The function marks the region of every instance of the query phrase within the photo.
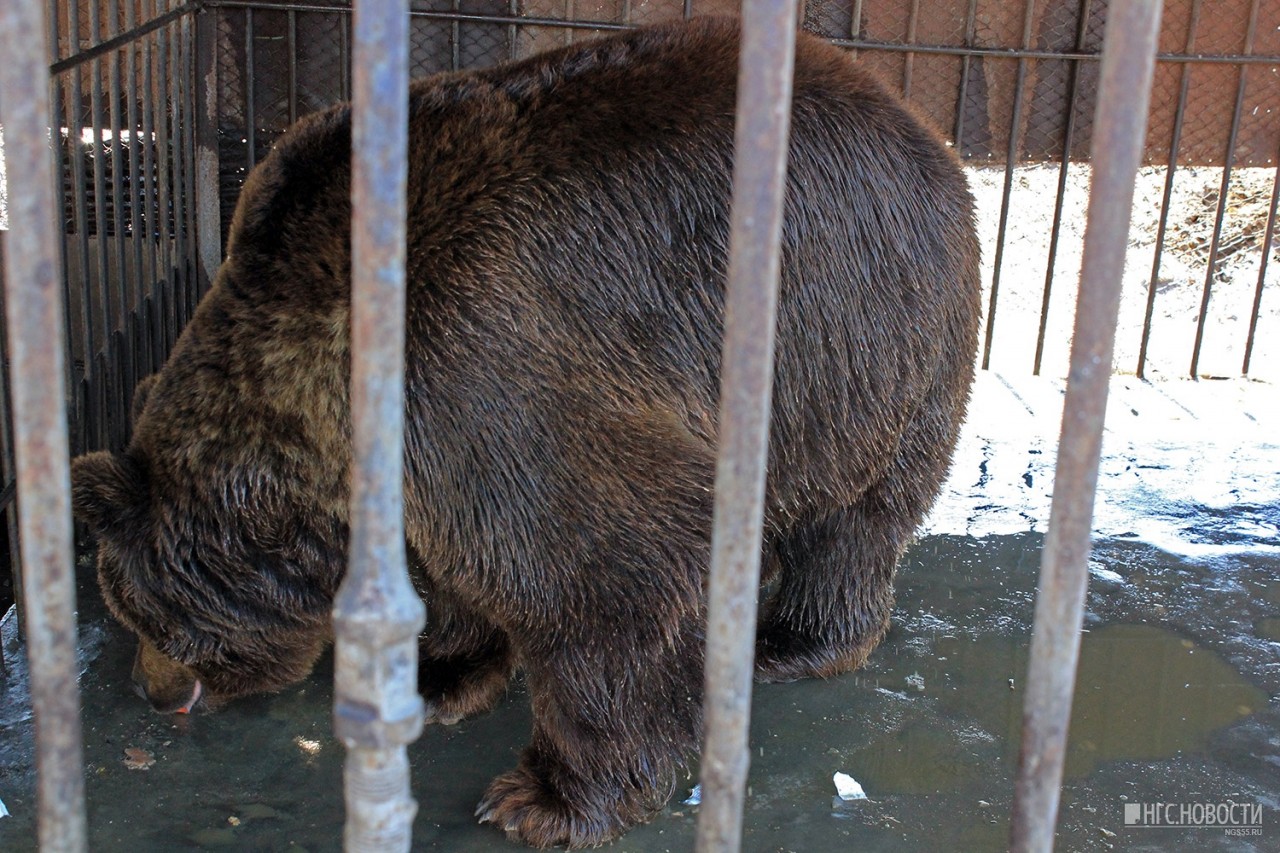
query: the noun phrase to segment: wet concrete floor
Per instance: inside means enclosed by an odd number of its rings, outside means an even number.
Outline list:
[[[1117,379],[1099,494],[1098,528],[1058,835],[1059,849],[1280,851],[1280,428],[1275,389],[1234,383],[1176,393]],[[1035,583],[1052,479],[1052,450],[1061,385],[982,376],[951,484],[900,571],[894,629],[863,672],[830,680],[757,687],[752,723],[752,764],[744,830],[744,851],[997,850],[1006,847]],[[307,683],[279,695],[242,701],[217,713],[180,717],[153,715],[127,686],[132,644],[107,617],[85,569],[80,601],[86,772],[91,849],[96,851],[339,850],[342,750],[330,734],[331,666],[327,659]],[[418,809],[414,850],[519,850],[492,828],[477,826],[470,814],[490,778],[511,766],[530,729],[526,697],[518,682],[496,712],[451,728],[430,727],[411,751]],[[11,815],[0,819],[0,851],[35,849],[31,729],[23,664],[15,659],[11,616],[3,625],[10,670],[0,678],[0,798]],[[1126,804],[1228,801],[1261,805],[1263,821],[1258,835],[1227,835],[1222,829],[1125,827]],[[679,778],[675,795],[665,811],[612,846],[618,851],[691,851],[697,807],[681,804],[696,779]],[[837,770],[858,779],[870,799],[843,803],[831,782]]]

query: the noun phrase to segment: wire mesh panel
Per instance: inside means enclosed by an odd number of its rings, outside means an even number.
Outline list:
[[[128,402],[137,380],[156,369],[193,308],[196,284],[191,254],[194,245],[191,119],[192,6],[172,0],[82,0],[56,4],[53,125],[59,128],[61,146],[56,155],[57,178],[63,188],[63,223],[73,404],[73,450],[121,447],[127,433]]]
[[[194,308],[200,287],[195,266],[193,128],[193,18],[197,5],[174,0],[51,0],[49,17],[51,128],[56,128],[53,155],[55,183],[62,188],[59,245],[63,263],[68,350],[67,371],[72,452],[123,447],[128,433],[129,403],[137,380],[158,369]],[[12,466],[6,450],[5,480],[0,497],[10,529],[13,509]]]

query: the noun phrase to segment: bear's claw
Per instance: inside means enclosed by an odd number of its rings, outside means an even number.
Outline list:
[[[491,785],[475,811],[480,823],[489,823],[501,828],[511,838],[537,848],[564,846],[573,849],[598,846],[616,838],[627,826],[618,816],[601,809],[593,814],[583,807],[574,807],[528,770],[522,767],[497,777]]]

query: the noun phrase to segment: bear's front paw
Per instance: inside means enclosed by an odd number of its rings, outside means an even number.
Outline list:
[[[513,839],[537,848],[565,846],[571,849],[598,846],[615,838],[626,829],[626,825],[618,814],[602,809],[593,810],[587,803],[570,803],[549,785],[523,767],[497,777],[491,785],[475,813],[481,823],[490,823],[502,829]]]

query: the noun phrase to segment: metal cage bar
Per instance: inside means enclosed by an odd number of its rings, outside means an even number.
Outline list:
[[[1267,222],[1262,242],[1257,281],[1251,311],[1248,331],[1241,370],[1241,374],[1247,376],[1250,371],[1252,356],[1254,347],[1269,259],[1274,238],[1277,215],[1277,205],[1280,200],[1280,167],[1278,167],[1274,178],[1268,211]]]
[[[705,694],[705,737],[701,767],[702,803],[697,830],[698,852],[736,851],[740,848],[744,790],[749,760],[747,744],[753,673],[757,594],[759,586],[763,513],[783,205],[790,122],[797,10],[795,0],[745,0],[742,17],[726,301],[711,572],[709,580]]]
[[[425,608],[408,580],[403,525],[403,454],[407,142],[409,20],[407,0],[357,0],[354,17],[352,135],[352,200],[351,387],[353,462],[351,485],[351,544],[349,570],[338,592],[333,615],[336,640],[334,721],[336,734],[348,748],[344,772],[347,813],[344,841],[348,851],[408,851],[416,805],[411,795],[406,745],[419,737],[423,724],[424,705],[417,691],[417,637],[425,622]]]
[[[1032,371],[1033,375],[1039,375],[1041,371],[1057,256],[1063,216],[1063,210],[1067,187],[1077,116],[1079,73],[1079,62],[1073,62],[1070,67],[1065,121],[1062,150],[1050,238],[1046,260],[1046,272],[1039,315],[1037,339]],[[1075,45],[1078,51],[1083,48],[1088,30],[1088,22],[1091,10],[1091,0],[1081,0],[1078,13]]]
[[[1004,177],[991,284],[985,321],[986,325],[982,352],[981,367],[989,370],[1003,267],[1003,259],[1006,243],[1014,173],[1022,138],[1022,118],[1029,59],[1021,56],[1017,61]],[[1024,11],[1021,45],[1024,51],[1031,49],[1034,32],[1034,16],[1035,0],[1026,0]]]
[[[1065,399],[1049,528],[1044,545],[1035,613],[1011,835],[1011,850],[1048,851],[1052,849],[1087,585],[1091,524],[1135,178],[1143,150],[1162,0],[1115,0],[1107,26],[1092,150],[1094,167],[1071,359],[1071,371]]]
[[[1238,81],[1228,136],[1225,148],[1221,182],[1207,262],[1189,372],[1190,378],[1197,379],[1200,375],[1199,367],[1214,281],[1217,270],[1222,231],[1227,211],[1233,167],[1248,78],[1249,65],[1241,64],[1238,70]],[[1245,40],[1245,55],[1252,53],[1256,33],[1261,0],[1253,0]]]
[[[5,248],[6,321],[11,362],[14,443],[20,504],[19,517],[32,707],[36,718],[38,833],[41,848],[50,851],[82,851],[87,847],[78,675],[65,379],[65,316],[62,300],[61,252],[55,239],[57,218],[49,134],[48,25],[44,0],[0,4],[0,43],[5,49],[0,67],[12,227]]]
[[[1156,236],[1151,275],[1149,279],[1136,373],[1139,378],[1145,378],[1145,370],[1154,316],[1154,311],[1173,188],[1178,162],[1178,156],[1189,93],[1191,64],[1182,65],[1180,76],[1179,91],[1171,134],[1170,149]],[[1200,21],[1201,0],[1193,0],[1185,45],[1186,53],[1194,51],[1196,32]]]

